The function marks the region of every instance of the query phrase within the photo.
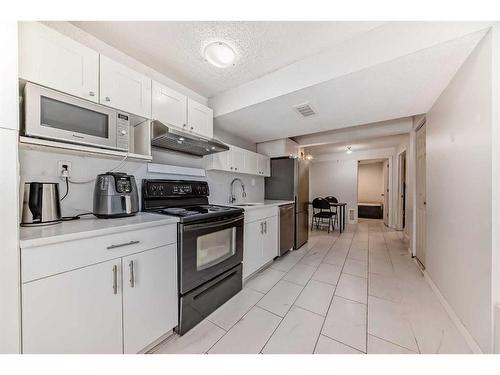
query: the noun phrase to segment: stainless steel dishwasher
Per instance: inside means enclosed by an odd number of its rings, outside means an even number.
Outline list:
[[[294,237],[295,231],[294,224],[295,226],[294,215],[294,204],[288,204],[279,207],[280,213],[280,231],[279,254],[280,256],[284,254],[293,248],[294,244]]]

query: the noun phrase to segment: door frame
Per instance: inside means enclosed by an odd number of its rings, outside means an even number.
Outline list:
[[[419,175],[418,160],[418,133],[422,128],[426,126],[426,118],[424,117],[422,121],[418,125],[415,129],[415,181],[414,185],[415,189],[414,200],[415,198],[414,209],[415,214],[414,219],[414,232],[415,246],[413,256],[415,258],[422,269],[425,269],[425,256],[426,248],[424,251],[424,257],[423,262],[418,257],[417,251],[419,246],[419,227],[418,216],[419,188],[418,179]],[[422,229],[426,232],[426,224],[425,222]],[[423,246],[426,247],[425,239]],[[425,167],[424,174],[427,175]],[[426,184],[423,188],[426,189]]]
[[[407,226],[408,222],[406,215],[407,202],[408,198],[408,189],[407,172],[408,168],[407,161],[407,155],[406,148],[398,154],[398,184],[397,207],[396,228],[399,230],[405,230]]]
[[[392,196],[392,189],[391,187],[393,179],[392,170],[392,160],[393,160],[392,156],[385,156],[378,158],[374,158],[356,159],[357,163],[356,164],[357,169],[356,174],[356,224],[359,219],[358,215],[359,195],[359,166],[360,162],[365,161],[375,160],[379,161],[384,165],[381,167],[385,168],[386,162],[387,164],[386,175],[383,174],[382,178],[386,178],[387,182],[386,191],[384,191],[384,198],[383,213],[382,220],[387,227],[391,227],[392,221],[392,215],[390,210],[392,207],[391,201],[393,197]],[[384,222],[386,215],[387,212],[387,223]]]

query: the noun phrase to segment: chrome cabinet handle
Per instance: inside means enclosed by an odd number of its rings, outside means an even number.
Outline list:
[[[182,126],[183,128],[187,128],[185,127],[188,125],[184,124]]]
[[[115,294],[116,296],[118,287],[117,284],[117,267],[115,264],[112,269],[113,275],[113,282],[112,286],[113,290],[113,294]]]
[[[135,284],[134,267],[134,262],[132,259],[129,263],[130,278],[129,280],[131,289],[132,288],[134,288]]]
[[[110,97],[105,97],[105,101],[110,102],[111,101]]]
[[[137,240],[135,240],[125,243],[113,245],[108,246],[106,249],[113,249],[121,247],[128,246],[141,243]]]
[[[264,233],[263,230],[263,222],[260,223],[261,229],[260,233],[263,234]]]
[[[89,92],[89,96],[94,97],[95,96],[95,92],[91,91]]]
[[[190,130],[193,130],[195,128],[192,126],[191,125]]]
[[[267,221],[265,221],[264,224],[264,233],[268,234],[267,233]]]

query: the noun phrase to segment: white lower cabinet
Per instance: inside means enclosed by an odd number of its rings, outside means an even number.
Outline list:
[[[245,223],[243,267],[243,279],[246,279],[265,265],[273,260],[278,254],[278,216],[276,215],[270,217],[262,218],[256,221]]]
[[[24,284],[22,288],[22,341],[23,353],[122,353],[122,303],[120,275],[121,262],[119,258],[109,261],[56,275]],[[114,280],[116,280],[116,293],[114,287]]]
[[[177,278],[176,245],[173,244],[122,258],[123,278],[123,317],[124,353],[136,353],[176,326],[178,317]]]
[[[176,224],[135,230],[120,233],[40,246],[21,250],[21,260],[24,264],[22,278],[22,353],[96,353],[138,353],[177,326],[178,303],[177,296],[177,261]],[[34,262],[38,264],[38,273],[34,272]],[[64,251],[66,255],[54,256]]]

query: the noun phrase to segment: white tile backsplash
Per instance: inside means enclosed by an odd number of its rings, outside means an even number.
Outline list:
[[[118,166],[117,171],[134,175],[136,179],[138,190],[140,196],[142,179],[147,178],[177,179],[192,180],[207,180],[210,188],[210,194],[209,199],[210,203],[227,203],[230,195],[230,183],[235,176],[242,179],[245,185],[247,196],[244,200],[241,196],[241,186],[236,184],[236,196],[239,202],[262,202],[264,198],[264,177],[239,174],[220,171],[207,171],[207,178],[164,174],[152,174],[147,172],[147,163],[129,160],[122,163],[120,159],[109,159],[63,153],[35,150],[21,149],[20,154],[20,167],[21,183],[26,180],[59,182],[60,195],[64,195],[66,188],[64,181],[58,178],[58,161],[66,161],[72,163],[72,173],[71,180],[78,182],[91,181],[83,184],[70,184],[70,193],[61,204],[63,215],[71,215],[76,212],[91,211],[92,205],[94,184],[93,180],[98,174],[106,172]],[[153,151],[154,161],[168,164],[198,168],[203,168],[203,159],[164,151]]]

